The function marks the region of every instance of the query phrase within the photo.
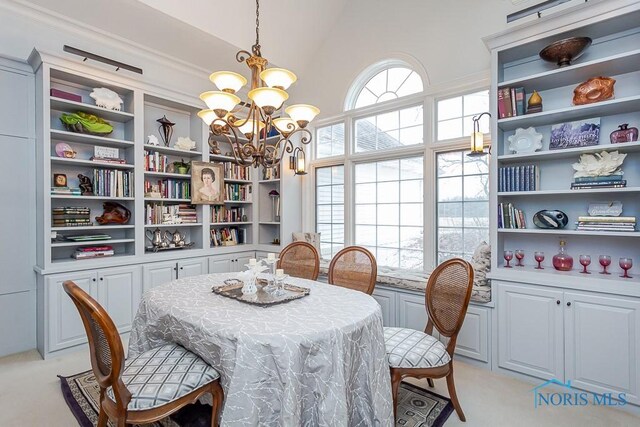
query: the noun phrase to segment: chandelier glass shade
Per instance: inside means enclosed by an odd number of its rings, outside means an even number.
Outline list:
[[[286,153],[292,153],[295,149],[302,150],[301,146],[311,143],[312,137],[311,133],[306,127],[319,113],[319,108],[306,104],[297,104],[284,107],[290,95],[285,91],[297,80],[297,76],[291,71],[281,68],[266,68],[268,61],[261,54],[259,40],[259,2],[256,0],[256,41],[250,52],[242,50],[236,54],[236,61],[245,63],[251,71],[250,87],[247,94],[248,100],[243,101],[236,95],[249,81],[240,74],[229,71],[220,71],[212,73],[209,78],[218,90],[204,92],[199,96],[208,107],[198,112],[198,116],[209,126],[209,145],[211,154],[221,154],[220,141],[225,142],[232,148],[229,154],[235,163],[242,165],[262,166],[266,168],[278,166]],[[298,136],[296,145],[292,139],[294,135]],[[302,162],[304,162],[304,152],[302,152]]]

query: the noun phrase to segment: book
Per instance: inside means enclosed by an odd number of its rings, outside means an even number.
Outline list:
[[[516,102],[516,95],[515,88],[510,88],[511,111],[513,117],[517,115]]]
[[[618,181],[598,181],[576,182],[572,183],[572,187],[593,186],[598,186],[619,185],[624,185],[626,186],[627,181],[625,180],[622,180]]]
[[[636,223],[636,217],[631,217],[629,216],[625,217],[595,216],[579,216],[578,219],[579,222],[591,222],[591,221],[595,222],[616,223]]]
[[[515,89],[516,109],[516,114],[517,116],[524,115],[525,113],[525,102],[526,96],[524,87],[519,87]]]
[[[623,175],[610,175],[608,176],[584,177],[579,177],[574,179],[574,182],[578,183],[589,182],[613,181],[621,181],[623,177]]]

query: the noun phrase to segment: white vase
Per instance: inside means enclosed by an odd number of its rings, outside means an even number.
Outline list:
[[[256,294],[257,292],[256,279],[254,275],[251,279],[245,281],[245,282],[241,290],[241,292],[245,295],[249,295]]]

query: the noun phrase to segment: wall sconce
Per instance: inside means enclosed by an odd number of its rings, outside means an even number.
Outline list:
[[[305,169],[306,168],[305,163],[305,153],[300,147],[296,147],[293,152],[293,154],[289,159],[289,168],[294,171],[294,175],[306,175],[307,173]]]
[[[484,136],[480,129],[479,121],[482,116],[487,115],[491,118],[491,114],[488,112],[484,112],[479,115],[472,118],[473,122],[473,130],[470,141],[471,143],[471,152],[467,155],[471,157],[482,156],[489,154],[484,151]]]

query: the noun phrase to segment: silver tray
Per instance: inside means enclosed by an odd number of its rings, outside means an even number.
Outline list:
[[[310,294],[310,289],[289,284],[284,283],[284,293],[281,295],[274,295],[264,290],[267,281],[259,279],[257,284],[258,290],[256,294],[248,295],[243,294],[241,290],[244,285],[243,281],[235,280],[224,281],[229,284],[218,286],[213,286],[212,291],[217,294],[243,302],[248,304],[266,307],[291,301],[305,297]]]

